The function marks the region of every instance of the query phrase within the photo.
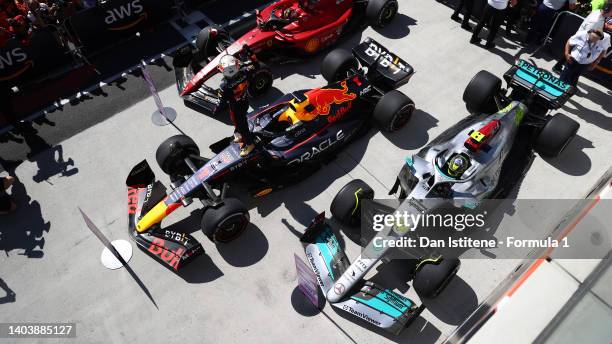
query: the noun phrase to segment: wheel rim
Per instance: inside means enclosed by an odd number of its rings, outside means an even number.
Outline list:
[[[415,105],[411,104],[409,105],[408,105],[397,114],[392,121],[390,128],[392,132],[393,131],[397,130],[403,127],[409,120],[414,110],[414,106]]]
[[[223,243],[229,242],[233,240],[239,236],[246,228],[248,224],[248,220],[243,213],[236,213],[227,217],[218,225],[215,234],[215,241]]]
[[[266,84],[266,82],[265,78],[262,78],[258,79],[255,85],[255,88],[258,90],[260,90],[264,88]]]
[[[379,20],[380,25],[384,25],[390,22],[393,18],[397,12],[397,6],[395,2],[390,2],[382,9],[381,14]]]

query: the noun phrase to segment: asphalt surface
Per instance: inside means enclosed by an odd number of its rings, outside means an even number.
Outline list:
[[[159,343],[187,341],[236,343],[241,342],[303,343],[388,342],[439,343],[447,337],[516,265],[518,260],[465,259],[458,276],[437,300],[424,300],[429,309],[399,336],[385,334],[326,304],[321,312],[310,306],[298,290],[293,254],[303,254],[298,237],[315,214],[328,208],[333,195],[348,181],[358,177],[371,184],[379,196],[387,194],[404,159],[467,114],[461,99],[464,87],[478,70],[486,69],[499,76],[508,69],[520,47],[507,39],[498,40],[498,47],[490,52],[468,43],[470,35],[449,19],[452,10],[434,1],[400,1],[400,14],[390,26],[378,31],[370,29],[355,33],[340,45],[349,48],[370,35],[413,65],[417,73],[401,90],[414,100],[418,108],[409,124],[397,133],[387,134],[374,129],[343,151],[334,161],[305,181],[257,201],[250,200],[252,225],[242,237],[231,244],[214,247],[199,230],[199,211],[196,205],[176,211],[164,225],[191,233],[202,242],[207,254],[175,275],[134,247],[134,255],[129,264],[138,281],[125,270],[109,271],[100,265],[101,242],[88,231],[76,207],[81,207],[109,239],[127,239],[125,178],[132,166],[146,157],[161,181],[168,182],[155,163],[154,152],[160,142],[177,131],[171,127],[155,127],[149,118],[155,107],[141,79],[128,77],[123,90],[111,86],[102,88],[109,96],[97,96],[48,117],[57,126],[35,125],[40,135],[31,135],[22,143],[10,141],[0,145],[1,164],[20,179],[12,191],[21,207],[16,213],[1,218],[0,263],[0,287],[14,291],[16,300],[0,299],[0,322],[77,322],[77,342],[94,343],[150,342]],[[570,100],[562,111],[582,124],[578,136],[557,159],[536,158],[515,194],[519,198],[581,198],[608,168],[612,149],[609,143],[612,126],[610,92],[585,79],[579,95]],[[176,124],[195,139],[206,157],[212,153],[205,147],[232,132],[227,118],[212,118],[186,108],[176,94],[172,72],[150,66],[165,105],[175,108],[179,114]],[[276,66],[275,90],[253,105],[262,105],[289,90],[322,86],[318,57],[304,63]],[[374,270],[367,276],[418,301],[418,297],[402,278],[402,265],[390,264]],[[349,259],[357,257],[360,247],[342,235]],[[69,118],[96,118],[71,128]],[[554,62],[536,58],[539,66],[551,68]],[[24,159],[20,165],[6,162]]]

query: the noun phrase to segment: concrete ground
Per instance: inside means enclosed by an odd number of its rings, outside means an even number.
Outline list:
[[[358,319],[337,312],[328,304],[320,312],[310,307],[296,288],[297,280],[292,254],[303,255],[298,237],[315,213],[326,210],[335,193],[349,180],[362,177],[381,196],[389,190],[404,159],[467,114],[461,99],[463,89],[475,73],[483,68],[499,75],[506,71],[521,47],[503,38],[492,52],[469,44],[469,34],[449,19],[451,9],[435,1],[401,1],[399,17],[387,28],[356,33],[341,45],[348,48],[370,35],[413,65],[417,73],[402,90],[416,102],[418,110],[406,128],[392,135],[374,130],[345,149],[333,162],[302,183],[258,201],[250,201],[253,226],[233,244],[215,247],[198,231],[199,213],[196,204],[176,212],[164,225],[190,232],[202,243],[207,253],[176,275],[136,249],[129,264],[154,301],[149,299],[140,285],[123,269],[111,272],[99,265],[100,243],[87,229],[76,207],[81,207],[110,239],[127,239],[125,178],[133,165],[146,158],[162,181],[168,182],[153,160],[156,147],[163,139],[177,132],[171,127],[156,127],[148,119],[155,106],[151,98],[143,100],[29,158],[14,170],[20,182],[12,188],[22,209],[0,220],[1,246],[7,253],[0,256],[0,279],[16,294],[15,301],[0,304],[0,322],[76,322],[78,343],[170,342],[189,341],[236,343],[247,342],[319,342],[342,343],[352,340],[359,343],[386,342],[441,343],[516,265],[518,260],[464,260],[458,277],[438,299],[425,301],[429,309],[399,336],[388,335],[367,326]],[[612,149],[609,143],[612,126],[610,92],[583,78],[578,95],[562,110],[581,124],[579,135],[560,158],[535,160],[517,192],[517,198],[581,198],[608,168]],[[160,92],[163,102],[179,111],[177,125],[194,138],[207,156],[209,144],[232,133],[227,118],[212,118],[185,108],[172,85]],[[323,85],[318,69],[320,58],[297,65],[275,66],[277,90],[255,105],[260,105],[289,90]],[[398,276],[397,266],[388,265],[371,273],[372,277],[413,298],[419,299]],[[357,257],[360,247],[345,238],[348,256]],[[15,143],[5,143],[0,151],[16,151],[24,148]],[[538,58],[538,65],[550,68],[554,62]],[[82,116],[88,116],[87,103],[82,103]]]

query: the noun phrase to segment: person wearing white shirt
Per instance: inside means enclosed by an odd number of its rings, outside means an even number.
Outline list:
[[[566,42],[565,49],[565,56],[566,60],[563,71],[560,76],[560,80],[576,87],[579,78],[585,71],[594,69],[599,62],[604,56],[609,44],[609,40],[604,40],[604,35],[602,31],[596,30],[591,30],[587,31],[579,31]]]
[[[470,43],[475,44],[480,43],[479,33],[487,22],[489,25],[489,31],[486,40],[485,48],[490,49],[496,46],[493,42],[495,38],[498,30],[505,17],[505,12],[509,4],[512,6],[516,5],[517,0],[487,0],[487,4],[484,10],[483,16],[477,25],[470,40]]]
[[[612,30],[612,24],[609,24],[605,21],[612,17],[612,4],[608,2],[600,9],[592,11],[589,15],[585,18],[577,31],[587,31],[592,30],[603,31],[604,29],[608,30]],[[560,73],[563,65],[565,61],[559,59],[552,69],[555,72]],[[610,37],[608,34],[604,33],[604,45],[610,45],[605,41],[609,41]]]
[[[577,0],[544,0],[538,7],[534,16],[531,21],[532,25],[525,39],[525,44],[540,44],[542,40],[549,32],[554,22],[556,16],[564,7],[567,3],[570,10],[576,9]]]

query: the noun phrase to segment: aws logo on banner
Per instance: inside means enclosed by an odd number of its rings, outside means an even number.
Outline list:
[[[0,52],[0,81],[7,81],[15,78],[22,74],[32,67],[34,64],[32,60],[28,59],[28,56],[22,48],[18,47],[11,50]],[[5,71],[11,71],[9,75],[5,75]],[[17,69],[13,71],[13,69]]]
[[[131,28],[143,21],[147,19],[147,14],[144,10],[144,6],[141,4],[141,0],[135,0],[106,11],[105,23],[109,25],[108,30],[119,31]],[[115,24],[120,24],[119,26],[115,26]],[[127,23],[124,21],[130,21]]]

